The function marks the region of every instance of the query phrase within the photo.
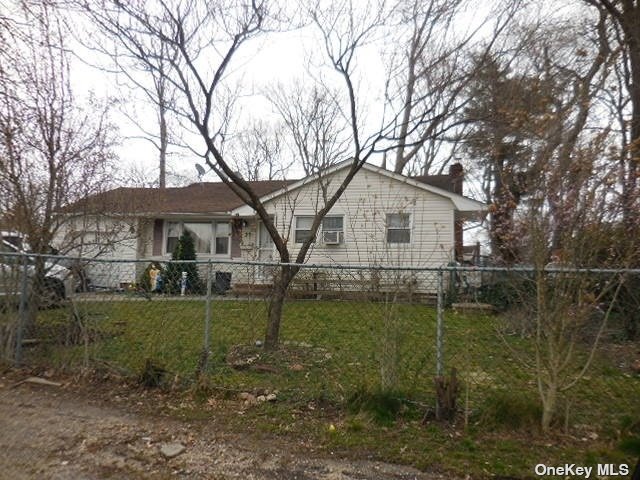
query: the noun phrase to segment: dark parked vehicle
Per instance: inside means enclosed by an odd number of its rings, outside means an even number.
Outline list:
[[[18,234],[10,232],[0,232],[0,304],[17,304],[21,288],[21,282],[23,267],[23,262],[26,254],[27,262],[28,281],[33,284],[35,272],[35,258],[29,255],[27,245]],[[70,270],[47,260],[44,265],[44,276],[41,280],[42,292],[41,306],[53,306],[58,305],[68,297],[72,287],[72,276]]]

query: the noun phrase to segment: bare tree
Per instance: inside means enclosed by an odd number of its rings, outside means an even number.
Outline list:
[[[517,260],[533,265],[534,270],[518,300],[518,309],[527,313],[534,341],[535,352],[520,352],[521,361],[535,376],[543,412],[540,425],[547,431],[556,415],[561,398],[585,376],[599,345],[608,319],[615,305],[624,280],[620,275],[599,276],[571,269],[596,267],[601,261],[603,238],[622,217],[616,197],[616,167],[606,160],[611,138],[608,119],[599,117],[598,100],[609,78],[611,62],[604,11],[600,9],[595,27],[590,17],[582,17],[535,27],[535,31],[509,73],[505,67],[492,68],[491,76],[503,93],[515,92],[515,98],[504,98],[497,92],[490,92],[476,104],[475,113],[483,126],[477,133],[484,136],[485,159],[499,177],[493,181],[508,192],[494,192],[494,198],[507,202],[509,241],[503,248],[512,248],[518,252]],[[621,251],[616,267],[628,267],[638,253],[633,239],[618,237],[615,247]],[[524,189],[516,205],[514,195]],[[518,185],[519,173],[523,182]]]
[[[228,149],[230,158],[235,170],[247,181],[268,180],[280,179],[284,178],[286,172],[294,161],[285,161],[284,143],[282,127],[278,125],[271,125],[261,121],[254,121],[247,128],[230,140]]]
[[[518,347],[513,347],[521,365],[534,376],[542,406],[541,427],[547,431],[558,414],[558,407],[563,398],[586,374],[602,339],[609,318],[616,306],[626,279],[618,273],[594,274],[587,269],[603,266],[603,260],[611,257],[611,249],[616,252],[615,268],[628,268],[637,257],[637,242],[622,235],[612,235],[620,222],[620,209],[611,199],[616,176],[615,167],[603,160],[609,145],[607,132],[592,132],[583,127],[577,139],[555,146],[558,127],[562,136],[569,135],[581,124],[580,116],[573,114],[559,122],[553,115],[547,114],[547,122],[538,122],[538,148],[549,155],[535,154],[534,174],[527,177],[527,195],[512,219],[511,232],[519,241],[519,260],[535,267],[533,273],[522,274],[522,278],[510,284],[516,293],[517,311],[524,312],[535,349],[518,351]]]
[[[155,109],[157,116],[157,131],[149,130],[148,126],[139,122],[136,114],[130,112],[131,103],[127,101],[120,102],[122,113],[141,129],[142,135],[130,137],[143,139],[151,143],[158,153],[158,162],[159,172],[157,182],[158,188],[165,188],[167,177],[167,161],[170,143],[178,142],[169,125],[174,97],[174,89],[164,73],[170,69],[171,62],[175,60],[175,52],[170,53],[165,44],[155,38],[145,38],[148,42],[142,49],[125,42],[120,42],[116,39],[117,31],[109,22],[102,21],[101,15],[93,15],[91,27],[87,29],[82,23],[67,21],[66,25],[73,33],[76,39],[90,51],[90,57],[82,60],[109,74],[115,74],[118,79],[124,78],[124,85],[131,94],[142,93],[146,102]],[[87,3],[81,0],[60,0],[59,5],[89,7]],[[149,66],[147,62],[153,62],[153,67]],[[98,26],[98,33],[94,28]]]
[[[557,414],[562,397],[586,375],[602,339],[609,318],[616,305],[625,277],[618,273],[596,275],[586,270],[578,272],[572,269],[599,266],[602,245],[611,244],[607,237],[619,213],[609,205],[607,179],[597,180],[598,161],[606,146],[606,142],[598,141],[574,147],[572,158],[572,185],[570,189],[557,184],[558,178],[555,173],[555,162],[549,162],[537,178],[534,198],[530,199],[518,222],[518,232],[528,243],[528,259],[535,268],[533,275],[527,278],[520,293],[518,308],[528,314],[535,348],[533,352],[518,352],[517,356],[526,369],[534,374],[542,407],[541,427],[548,430]],[[623,237],[618,237],[617,248],[621,249],[618,267],[628,267],[636,255],[636,246]],[[560,194],[564,199],[561,216],[566,225],[559,233],[555,227],[558,210],[549,208],[551,200],[557,202]]]
[[[401,36],[391,46],[386,92],[387,108],[398,113],[397,120],[391,133],[399,146],[394,152],[393,170],[398,174],[410,170],[416,174],[427,175],[436,162],[440,162],[440,172],[444,170],[448,161],[457,155],[457,140],[465,123],[457,113],[461,111],[470,99],[464,91],[518,8],[521,2],[517,1],[499,3],[485,20],[466,29],[470,21],[464,19],[470,4],[464,0],[423,2],[418,0],[401,0],[394,9],[397,19],[392,35]],[[491,27],[492,31],[488,36],[482,29]],[[471,53],[475,54],[476,62],[472,61]]]
[[[315,85],[305,89],[302,82],[296,82],[297,86],[289,88],[281,86],[268,94],[269,99],[280,115],[290,135],[293,153],[307,176],[320,173],[327,168],[345,158],[348,151],[349,135],[344,135],[348,130],[348,119],[344,116],[340,107],[341,103],[339,93],[324,85]]]
[[[25,2],[17,4],[6,24],[0,27],[0,43],[6,47],[0,50],[0,195],[6,227],[23,235],[34,253],[48,254],[53,243],[63,253],[76,246],[80,238],[72,235],[62,236],[63,226],[70,220],[65,208],[68,204],[94,194],[108,187],[112,161],[111,146],[114,140],[114,133],[108,119],[108,105],[101,106],[95,101],[84,110],[73,94],[70,83],[70,70],[60,21],[46,4],[33,5]],[[43,257],[34,257],[30,296],[27,302],[29,326],[34,326],[38,309],[50,295],[54,299],[61,295],[62,284],[53,285],[46,277],[47,271],[51,266]],[[14,337],[10,327],[4,330],[5,341]],[[9,42],[3,42],[14,31],[20,32]]]
[[[640,161],[640,3],[636,0],[582,0],[587,4],[593,6],[600,12],[606,14],[613,27],[612,42],[621,49],[618,59],[620,68],[617,72],[630,100],[630,117],[627,121],[626,106],[621,105],[622,109],[618,111],[618,115],[625,117],[621,124],[622,130],[621,135],[623,146],[620,162],[620,173],[622,188],[621,202],[623,206],[623,214],[629,227],[633,227],[636,223],[638,208],[637,202],[638,178],[638,173]]]
[[[555,185],[559,191],[546,190],[548,207],[557,214],[552,216],[556,233],[551,242],[557,245],[565,224],[561,214],[564,210],[561,202],[574,200],[563,198],[564,193],[572,188],[571,168],[576,146],[598,137],[590,127],[596,123],[594,110],[609,75],[609,50],[604,17],[601,13],[595,29],[591,24],[591,19],[583,15],[578,23],[574,14],[571,19],[562,18],[526,25],[514,36],[514,44],[520,45],[513,52],[484,59],[468,93],[471,99],[464,113],[470,127],[466,137],[466,149],[477,158],[483,172],[485,201],[490,204],[491,222],[489,231],[494,255],[507,264],[522,260],[519,250],[521,238],[514,225],[518,207],[528,196],[537,194],[532,184],[549,163],[555,163]],[[607,135],[608,124],[601,122],[602,134]]]
[[[158,153],[158,172],[157,186],[162,189],[166,187],[167,177],[167,162],[170,144],[179,142],[171,132],[170,123],[171,105],[174,100],[174,92],[162,72],[168,69],[172,59],[165,53],[163,45],[151,45],[150,49],[154,52],[153,57],[157,64],[157,70],[149,68],[140,60],[136,51],[123,52],[116,49],[110,52],[104,48],[100,49],[112,58],[117,68],[117,72],[125,76],[128,82],[132,86],[131,90],[143,93],[147,101],[156,110],[157,118],[157,132],[149,131],[146,126],[141,125],[137,118],[127,111],[128,105],[124,102],[122,111],[142,132],[143,136],[139,137],[151,143]],[[149,78],[138,79],[140,72],[135,72],[136,68]],[[152,86],[145,86],[145,80],[150,81]],[[102,27],[108,30],[108,25]],[[133,64],[133,69],[127,64]]]
[[[108,120],[108,107],[94,103],[90,109],[81,109],[71,90],[69,69],[61,26],[53,11],[45,5],[33,7],[22,4],[12,21],[19,23],[20,36],[13,38],[13,43],[0,53],[0,189],[3,197],[8,203],[7,216],[10,222],[28,238],[31,248],[38,252],[44,252],[52,242],[64,220],[63,206],[95,193],[106,186],[112,158],[110,148],[114,140],[112,128]]]

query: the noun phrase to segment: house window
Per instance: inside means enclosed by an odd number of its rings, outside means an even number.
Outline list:
[[[178,244],[179,238],[184,231],[188,231],[191,235],[194,241],[194,245],[196,254],[211,255],[229,255],[230,249],[230,236],[231,230],[229,222],[167,222],[166,237],[166,248],[165,253],[172,254]]]
[[[229,253],[230,231],[230,226],[228,222],[216,222],[215,227],[215,254],[225,254],[225,255]]]
[[[311,229],[313,222],[314,217],[310,216],[300,216],[295,218],[295,243],[303,243],[309,239],[311,235]]]
[[[198,254],[207,254],[211,253],[211,248],[212,230],[211,223],[190,223],[184,222],[184,230],[190,233],[194,241],[195,252]]]
[[[179,238],[181,233],[181,224],[178,222],[167,222],[167,232],[166,253],[173,253],[178,243]]]
[[[322,223],[322,227],[323,231],[338,231],[343,232],[343,216],[328,216],[323,219]]]
[[[396,213],[392,214],[387,214],[386,218],[387,230],[387,243],[392,244],[403,244],[410,243],[410,215],[407,213]]]
[[[335,244],[342,243],[343,239],[344,232],[343,223],[343,216],[328,216],[323,219],[322,223],[323,241],[326,244]]]

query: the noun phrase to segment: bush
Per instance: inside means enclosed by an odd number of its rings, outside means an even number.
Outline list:
[[[509,278],[501,279],[494,283],[483,285],[478,289],[478,301],[484,303],[489,304],[495,307],[497,311],[504,312],[515,306],[527,304],[535,297],[535,282],[520,276],[516,278]]]
[[[401,415],[419,418],[420,414],[416,411],[412,411],[408,404],[401,399],[408,397],[405,393],[399,392],[385,392],[378,390],[372,390],[362,387],[351,395],[347,402],[349,412],[353,414],[358,414],[365,413],[369,414],[376,423],[384,425],[392,424]]]
[[[487,396],[481,410],[481,421],[491,426],[513,429],[521,429],[525,428],[531,430],[537,429],[542,415],[542,409],[538,398],[524,393],[517,393],[506,391],[496,391]]]

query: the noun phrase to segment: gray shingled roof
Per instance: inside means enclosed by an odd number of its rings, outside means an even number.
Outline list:
[[[155,188],[121,187],[94,195],[85,200],[69,205],[65,210],[69,212],[76,212],[125,213],[129,214],[146,213],[164,214],[173,213],[198,214],[220,213],[229,211],[244,204],[241,200],[224,182],[202,182],[183,187],[172,187],[163,189]],[[272,181],[259,181],[247,182],[260,197],[294,182],[289,180],[276,180]]]
[[[163,189],[156,188],[122,187],[100,193],[65,207],[65,212],[102,213],[149,214],[206,214],[227,212],[243,205],[242,201],[224,182],[204,182],[189,185],[185,187],[171,187]],[[258,196],[263,196],[296,182],[298,180],[271,180],[269,181],[252,181],[248,182]],[[415,180],[449,191],[453,191],[453,183],[449,175],[411,177]]]

